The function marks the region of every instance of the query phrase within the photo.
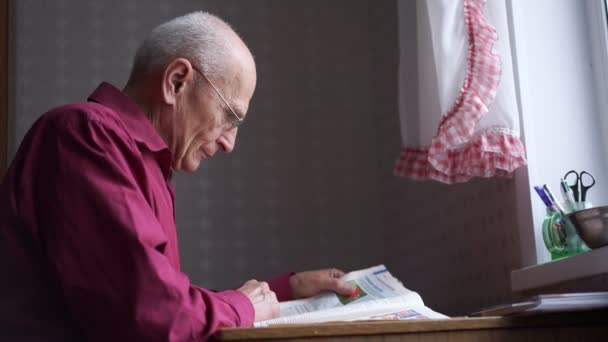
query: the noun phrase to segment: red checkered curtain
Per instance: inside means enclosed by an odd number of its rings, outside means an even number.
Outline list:
[[[395,175],[421,180],[434,180],[446,183],[464,182],[474,177],[510,176],[515,169],[526,165],[524,148],[519,136],[519,115],[515,90],[505,0],[417,0],[417,46],[412,44],[412,32],[406,30],[403,20],[411,18],[410,8],[404,8],[404,2],[399,1],[401,63],[399,79],[401,127],[404,147],[394,169]],[[412,77],[411,64],[416,63],[418,77]],[[412,89],[417,89],[418,94],[412,96]],[[412,49],[417,49],[417,55],[411,53]]]

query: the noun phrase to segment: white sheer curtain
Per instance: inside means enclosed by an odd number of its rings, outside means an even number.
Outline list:
[[[417,43],[414,47],[410,38],[400,29],[401,67],[399,85],[401,92],[411,89],[418,89],[417,106],[400,102],[400,111],[404,147],[394,169],[395,175],[419,179],[429,179],[448,183],[463,182],[475,177],[509,176],[516,168],[526,165],[524,148],[519,138],[519,116],[515,90],[508,30],[506,6],[503,0],[417,0]],[[413,63],[405,57],[407,49],[417,49],[417,87],[412,87],[412,78],[406,70],[406,63]],[[400,0],[400,21],[410,20],[402,10],[403,5]]]

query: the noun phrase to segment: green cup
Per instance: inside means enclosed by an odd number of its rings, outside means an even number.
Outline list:
[[[567,217],[563,217],[559,212],[555,212],[547,208],[546,215],[542,227],[542,234],[545,245],[551,255],[552,260],[555,260],[591,250],[579,237],[573,224]]]

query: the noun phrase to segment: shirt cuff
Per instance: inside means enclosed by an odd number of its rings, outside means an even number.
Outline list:
[[[292,272],[288,272],[273,277],[266,281],[271,289],[276,295],[279,302],[292,300],[292,294],[290,281],[290,277],[296,273]]]
[[[227,290],[225,291],[217,292],[216,295],[220,297],[232,307],[236,313],[239,319],[238,326],[241,327],[250,327],[253,325],[255,318],[255,311],[253,305],[248,297],[239,291],[233,290]]]

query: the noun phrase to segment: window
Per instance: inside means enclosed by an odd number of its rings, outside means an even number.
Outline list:
[[[599,249],[583,254],[549,263],[550,258],[542,240],[541,225],[545,212],[544,206],[532,191],[532,185],[547,184],[557,190],[560,178],[570,169],[587,170],[600,180],[589,197],[595,205],[608,204],[608,149],[608,105],[607,101],[608,87],[608,58],[606,2],[602,0],[574,1],[566,0],[542,0],[534,1],[510,0],[509,4],[515,67],[522,118],[522,130],[529,162],[528,171],[518,188],[521,212],[520,237],[524,259],[533,266],[512,272],[512,290],[519,291],[541,287],[569,280],[608,273],[608,265],[604,262],[608,248]],[[532,210],[527,211],[526,202]]]

